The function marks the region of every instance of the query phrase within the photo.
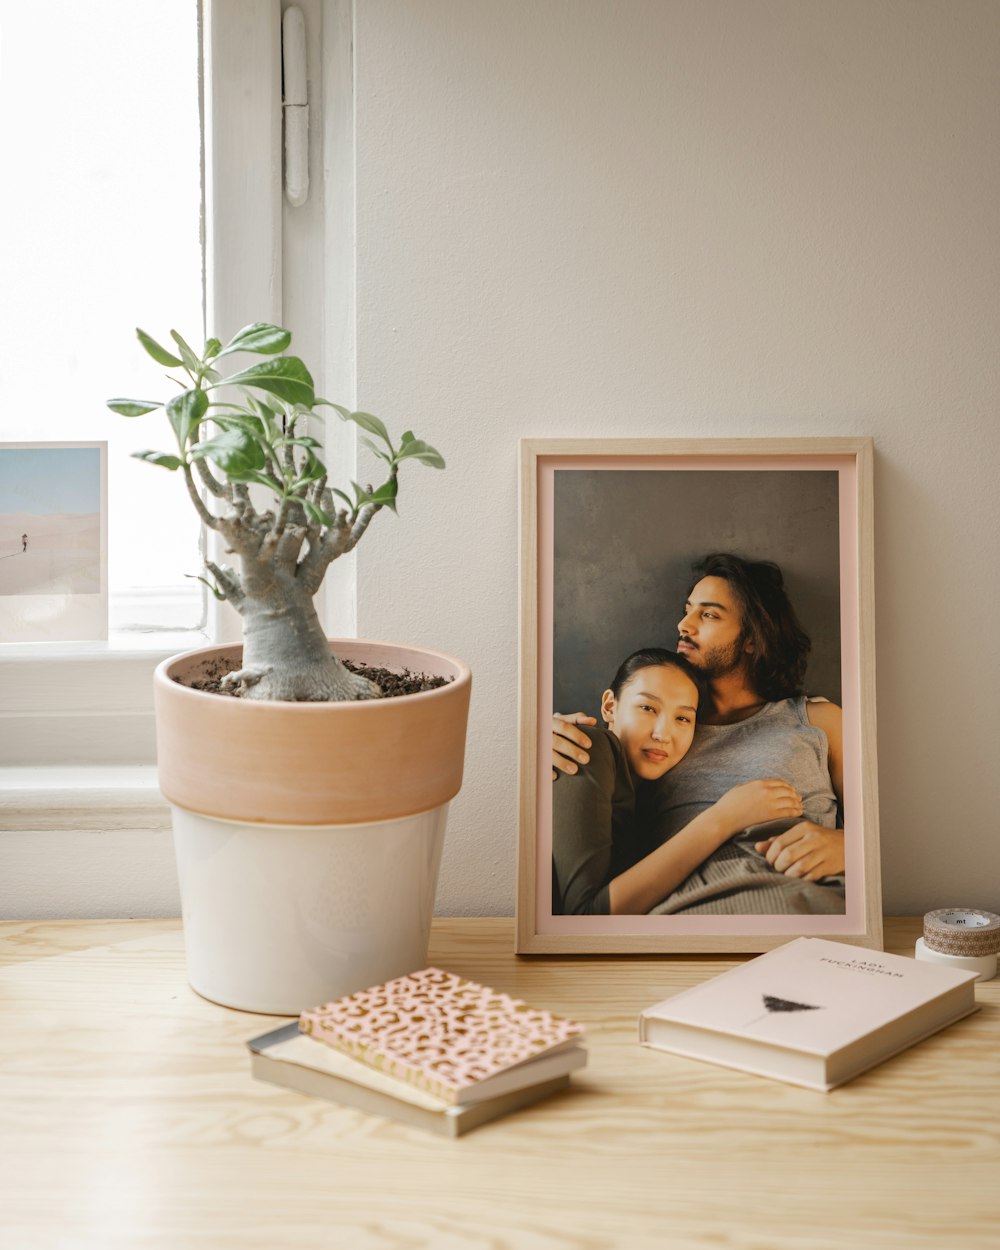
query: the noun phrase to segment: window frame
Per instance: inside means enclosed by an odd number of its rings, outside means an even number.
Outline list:
[[[203,0],[199,3],[202,195],[203,289],[206,324],[235,330],[250,320],[280,319],[282,307],[281,0]],[[31,761],[48,766],[141,764],[153,761],[151,671],[167,656],[201,645],[240,640],[239,616],[212,600],[205,629],[149,631],[118,630],[104,642],[18,643],[0,645],[0,770],[22,770]],[[257,191],[252,213],[247,211],[247,183]]]
[[[356,393],[353,0],[296,0],[307,21],[311,180],[309,200],[297,209],[286,204],[282,183],[281,56],[282,0],[199,0],[203,271],[205,322],[215,334],[232,333],[251,320],[272,319],[292,329],[295,351],[309,360],[319,391],[353,407]],[[6,792],[23,787],[24,769],[143,767],[155,761],[151,672],[160,661],[180,651],[241,640],[241,621],[232,608],[210,597],[206,628],[179,630],[118,630],[105,642],[0,644],[0,807]],[[336,637],[356,635],[356,568],[354,554],[332,565],[316,604],[328,633]],[[353,427],[333,420],[317,431],[339,476],[354,477],[358,445]],[[217,534],[206,537],[213,559],[222,558]],[[255,197],[248,212],[248,186]]]

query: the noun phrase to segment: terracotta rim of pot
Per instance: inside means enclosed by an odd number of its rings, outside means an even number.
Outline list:
[[[160,788],[168,801],[193,812],[256,824],[334,825],[397,819],[436,808],[457,795],[462,779],[472,672],[462,661],[430,649],[356,639],[335,639],[330,645],[338,657],[398,670],[403,668],[452,678],[448,685],[429,691],[387,699],[341,703],[254,702],[192,689],[175,680],[214,657],[239,659],[242,644],[203,648],[164,660],[153,675]]]

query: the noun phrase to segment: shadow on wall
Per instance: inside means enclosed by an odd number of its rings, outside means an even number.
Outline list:
[[[713,551],[727,551],[753,559],[771,559],[781,567],[792,604],[813,644],[806,680],[806,691],[841,703],[838,474],[831,471],[558,470],[555,475],[554,709],[598,714],[599,699],[624,656],[648,644],[675,648],[683,604],[692,581],[691,562]]]

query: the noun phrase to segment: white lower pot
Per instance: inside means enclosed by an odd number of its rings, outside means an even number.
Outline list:
[[[466,665],[440,653],[356,640],[332,642],[337,656],[399,671],[403,669],[449,677],[448,685],[415,695],[353,703],[254,702],[196,690],[182,683],[217,658],[239,660],[240,646],[210,648],[176,657],[157,668],[154,682],[160,786],[172,807],[189,981],[198,993],[223,1005],[256,1012],[288,1015],[424,967],[448,805],[461,786],[471,676]]]
[[[254,1012],[290,1014],[413,971],[425,965],[448,804],[429,812],[396,820],[364,824],[307,826],[252,824],[223,820],[173,808],[173,829],[181,891],[189,983],[199,994],[222,1005]]]

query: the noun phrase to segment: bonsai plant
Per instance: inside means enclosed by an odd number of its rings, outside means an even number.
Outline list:
[[[139,329],[139,341],[153,360],[175,372],[176,393],[165,401],[111,399],[108,407],[129,418],[164,409],[176,442],[176,451],[139,451],[136,457],[178,475],[204,525],[220,535],[237,568],[206,560],[204,582],[242,615],[244,645],[203,648],[160,664],[154,682],[160,786],[172,809],[190,983],[200,994],[231,1007],[287,1014],[416,969],[425,962],[447,807],[460,787],[471,679],[467,666],[438,652],[349,639],[330,642],[325,637],[313,602],[331,562],[355,548],[379,510],[396,508],[399,472],[407,461],[443,469],[441,454],[407,430],[395,444],[379,418],[319,399],[306,364],[286,352],[292,336],[279,326],[254,322],[225,343],[210,338],[199,354],[174,330],[172,352]],[[308,420],[324,407],[361,428],[364,442],[385,467],[381,485],[332,484]],[[367,673],[418,670],[417,692],[389,698]],[[240,352],[267,358],[227,373],[225,359]]]
[[[182,389],[165,402],[114,398],[107,405],[120,416],[137,417],[164,407],[176,438],[177,452],[138,451],[134,457],[181,474],[193,505],[205,526],[221,534],[240,563],[239,572],[205,561],[212,580],[202,578],[217,597],[230,603],[243,617],[243,667],[223,680],[248,699],[318,701],[379,697],[379,686],[349,671],[329,649],[313,602],[331,562],[355,548],[376,514],[385,507],[396,510],[399,468],[408,460],[443,469],[445,462],[436,450],[407,431],[396,448],[380,418],[317,399],[309,371],[299,358],[282,354],[292,341],[288,330],[260,322],[245,327],[226,344],[210,338],[199,356],[176,331],[170,331],[179,355],[167,350],[140,329],[137,338],[156,363],[184,372],[184,379],[170,379]],[[377,489],[352,483],[353,497],[329,483],[319,441],[301,428],[324,405],[367,432],[364,442],[387,467],[387,478]],[[237,353],[268,356],[267,360],[224,377],[217,368],[224,357]],[[249,489],[252,484],[265,488],[274,503],[264,511],[253,506]],[[213,512],[200,495],[199,487],[221,506]]]

